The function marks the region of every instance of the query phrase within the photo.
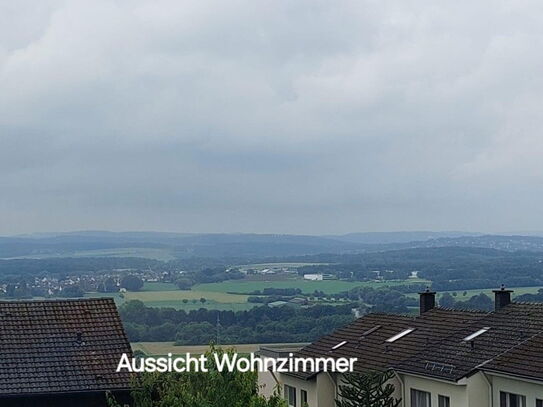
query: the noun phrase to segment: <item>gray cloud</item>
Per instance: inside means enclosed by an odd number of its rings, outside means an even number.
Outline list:
[[[18,1],[0,1],[0,235],[34,231],[83,229],[324,233],[372,230],[425,229],[454,229],[494,231],[543,229],[543,221],[537,217],[542,202],[543,146],[541,109],[543,50],[542,3],[534,1],[474,2],[389,1],[227,1]]]

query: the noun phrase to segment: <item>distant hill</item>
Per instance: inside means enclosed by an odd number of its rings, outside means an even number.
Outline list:
[[[487,248],[508,251],[543,251],[543,237],[535,236],[519,236],[515,235],[511,236],[499,235],[484,235],[480,236],[465,236],[434,239],[425,241],[408,243],[408,247],[420,248],[424,247],[428,248],[435,247],[474,247]]]
[[[206,257],[221,258],[225,257],[254,258],[282,257],[324,254],[351,254],[417,248],[460,247],[487,248],[508,251],[543,251],[543,237],[533,236],[515,236],[468,234],[461,232],[407,232],[355,233],[338,236],[283,235],[277,234],[195,234],[144,232],[121,232],[84,231],[80,232],[40,234],[11,237],[0,237],[0,258],[25,257],[45,258],[50,257],[106,257],[110,256],[143,257],[162,259],[197,257]]]
[[[445,231],[441,232],[423,231],[401,231],[397,232],[374,232],[352,233],[341,235],[335,235],[327,236],[333,239],[354,243],[371,244],[380,244],[403,243],[418,241],[426,241],[431,239],[446,238],[453,238],[471,236],[481,236],[481,233],[477,233],[457,231]]]
[[[85,255],[85,251],[93,252],[88,254],[95,256],[99,250],[115,253],[115,249],[130,248],[145,248],[158,249],[166,251],[175,257],[260,257],[314,254],[326,252],[333,253],[356,252],[369,249],[366,245],[317,236],[265,234],[186,234],[143,232],[120,232],[122,233],[92,231],[54,234],[29,235],[21,237],[8,237],[0,238],[0,258],[13,257],[36,257]]]

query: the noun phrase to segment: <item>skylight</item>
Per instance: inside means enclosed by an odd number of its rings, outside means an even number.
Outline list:
[[[463,339],[464,341],[468,342],[483,334],[489,330],[491,328],[489,327],[485,327],[481,329],[468,336]]]
[[[378,325],[362,333],[361,337],[364,337],[376,331],[381,328],[381,325]]]
[[[347,341],[343,341],[341,342],[331,348],[333,349],[331,350],[335,350],[343,346],[347,343]]]
[[[409,328],[405,330],[390,338],[385,341],[389,343],[390,343],[394,342],[403,337],[409,334],[415,330],[415,328]]]

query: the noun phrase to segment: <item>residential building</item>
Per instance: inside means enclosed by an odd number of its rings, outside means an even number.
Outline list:
[[[322,281],[323,279],[323,274],[304,274],[303,277],[305,280],[316,281]]]
[[[420,294],[420,315],[414,316],[374,313],[365,315],[346,326],[318,340],[295,353],[295,357],[356,357],[355,372],[392,370],[394,375],[391,381],[395,389],[395,397],[402,400],[402,407],[543,407],[543,304],[511,303],[511,291],[503,289],[495,291],[495,310],[491,312],[463,311],[435,307],[435,293],[427,291]],[[262,374],[260,380],[265,394],[269,394],[278,386],[291,407],[303,407],[301,400],[306,398],[308,407],[334,407],[342,379],[340,374],[314,371],[284,374]]]
[[[54,406],[101,407],[106,405],[105,393],[110,390],[122,404],[129,405],[130,373],[115,373],[122,353],[132,354],[115,305],[111,298],[93,299],[26,301],[0,301],[0,407]]]

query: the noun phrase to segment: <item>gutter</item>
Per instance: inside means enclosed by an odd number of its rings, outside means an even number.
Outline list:
[[[482,369],[481,372],[483,373],[485,372],[491,375],[507,378],[517,380],[521,380],[535,384],[541,385],[542,383],[542,379],[528,376],[525,375],[511,374],[497,370],[489,369],[484,369],[484,372]]]
[[[412,372],[405,370],[400,370],[392,369],[396,375],[396,373],[401,373],[407,375],[415,377],[427,379],[449,384],[461,385],[465,385],[466,384],[461,382],[464,377],[462,377],[458,379],[450,379],[437,377],[416,372]]]
[[[400,383],[402,401],[402,405],[406,406],[405,402],[406,398],[405,391],[405,385],[403,380],[399,374],[395,371],[393,370],[394,375],[398,380]]]
[[[489,389],[489,393],[490,407],[493,407],[494,403],[493,394],[493,385],[484,371],[481,371],[481,373],[485,381],[488,385]]]
[[[327,371],[325,372],[334,385],[334,400],[336,400],[338,396],[338,386],[339,386],[338,382],[334,379],[330,373],[330,372]]]

